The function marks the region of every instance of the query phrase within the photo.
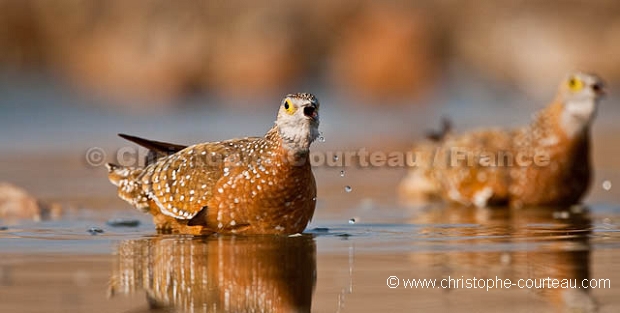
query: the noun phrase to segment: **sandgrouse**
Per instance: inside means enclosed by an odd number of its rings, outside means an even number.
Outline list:
[[[319,135],[319,100],[309,93],[288,94],[281,103],[274,126],[262,137],[249,137],[218,142],[202,143],[186,147],[181,145],[168,144],[125,135],[120,136],[149,148],[147,163],[144,168],[132,168],[108,164],[109,179],[118,189],[118,196],[136,207],[153,215],[156,226],[161,231],[195,234],[222,233],[263,234],[290,234],[302,232],[312,217],[315,209],[316,199],[316,185],[309,161],[309,146]]]
[[[561,83],[555,100],[543,110],[534,115],[533,120],[528,126],[512,130],[485,129],[458,135],[452,134],[447,126],[443,136],[435,136],[414,148],[417,161],[400,185],[401,193],[406,197],[440,198],[463,205],[488,206],[509,205],[514,207],[527,206],[559,206],[579,203],[589,186],[591,173],[590,154],[590,127],[595,116],[599,102],[605,93],[603,82],[598,76],[581,72],[571,74]]]

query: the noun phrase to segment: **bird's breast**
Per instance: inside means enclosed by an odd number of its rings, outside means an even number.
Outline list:
[[[301,162],[289,162],[288,156],[281,153],[273,153],[267,156],[258,158],[247,164],[224,169],[226,176],[215,185],[212,199],[209,204],[211,221],[212,226],[219,230],[229,228],[243,230],[240,232],[282,233],[292,233],[302,231],[313,214],[316,200],[316,185],[309,161]]]

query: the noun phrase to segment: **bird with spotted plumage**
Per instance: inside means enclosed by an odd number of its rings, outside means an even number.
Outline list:
[[[413,199],[418,202],[436,198],[467,206],[561,206],[579,203],[589,188],[592,168],[590,157],[590,131],[599,103],[605,94],[604,83],[597,75],[581,72],[573,72],[561,83],[554,101],[535,115],[529,125],[515,129],[483,129],[456,135],[447,128],[442,134],[417,145],[413,150],[419,159],[400,184],[400,192],[404,199]]]
[[[319,101],[314,95],[307,93],[288,94],[282,101],[274,125],[263,137],[249,137],[216,142],[201,143],[187,146],[159,142],[126,135],[120,136],[150,149],[146,165],[140,168],[108,164],[108,176],[111,182],[118,187],[118,196],[140,210],[152,214],[157,230],[164,232],[195,234],[224,233],[247,234],[293,234],[302,232],[312,218],[316,203],[316,184],[309,160],[310,145],[319,135]]]

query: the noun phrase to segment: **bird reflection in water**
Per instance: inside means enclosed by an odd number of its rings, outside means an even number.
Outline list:
[[[469,278],[473,277],[486,279],[498,277],[504,279],[509,278],[514,284],[520,279],[532,279],[538,281],[547,278],[568,279],[573,281],[571,285],[577,284],[578,288],[540,288],[540,283],[529,289],[520,289],[515,286],[505,292],[531,292],[548,302],[558,312],[597,312],[597,304],[588,289],[579,288],[584,279],[591,279],[590,268],[590,239],[592,224],[588,208],[578,206],[563,208],[481,209],[456,207],[429,208],[410,221],[417,224],[429,224],[422,232],[431,237],[442,237],[449,242],[468,245],[468,251],[437,254],[410,255],[415,263],[436,264],[445,277]],[[446,225],[457,225],[454,227],[446,227]]]
[[[129,294],[144,290],[147,296],[148,308],[139,311],[186,312],[310,312],[312,296],[316,282],[316,248],[314,239],[309,234],[296,237],[268,236],[236,237],[232,236],[191,237],[175,236],[123,241],[118,245],[118,258],[113,272],[110,289],[111,294]]]

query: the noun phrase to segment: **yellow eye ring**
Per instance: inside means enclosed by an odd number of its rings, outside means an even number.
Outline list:
[[[293,114],[295,113],[296,109],[294,105],[293,106],[289,99],[286,99],[284,105],[284,107],[287,113],[292,115]]]
[[[568,84],[569,89],[572,91],[580,91],[584,86],[583,82],[579,79],[572,77],[574,78],[569,79]]]

